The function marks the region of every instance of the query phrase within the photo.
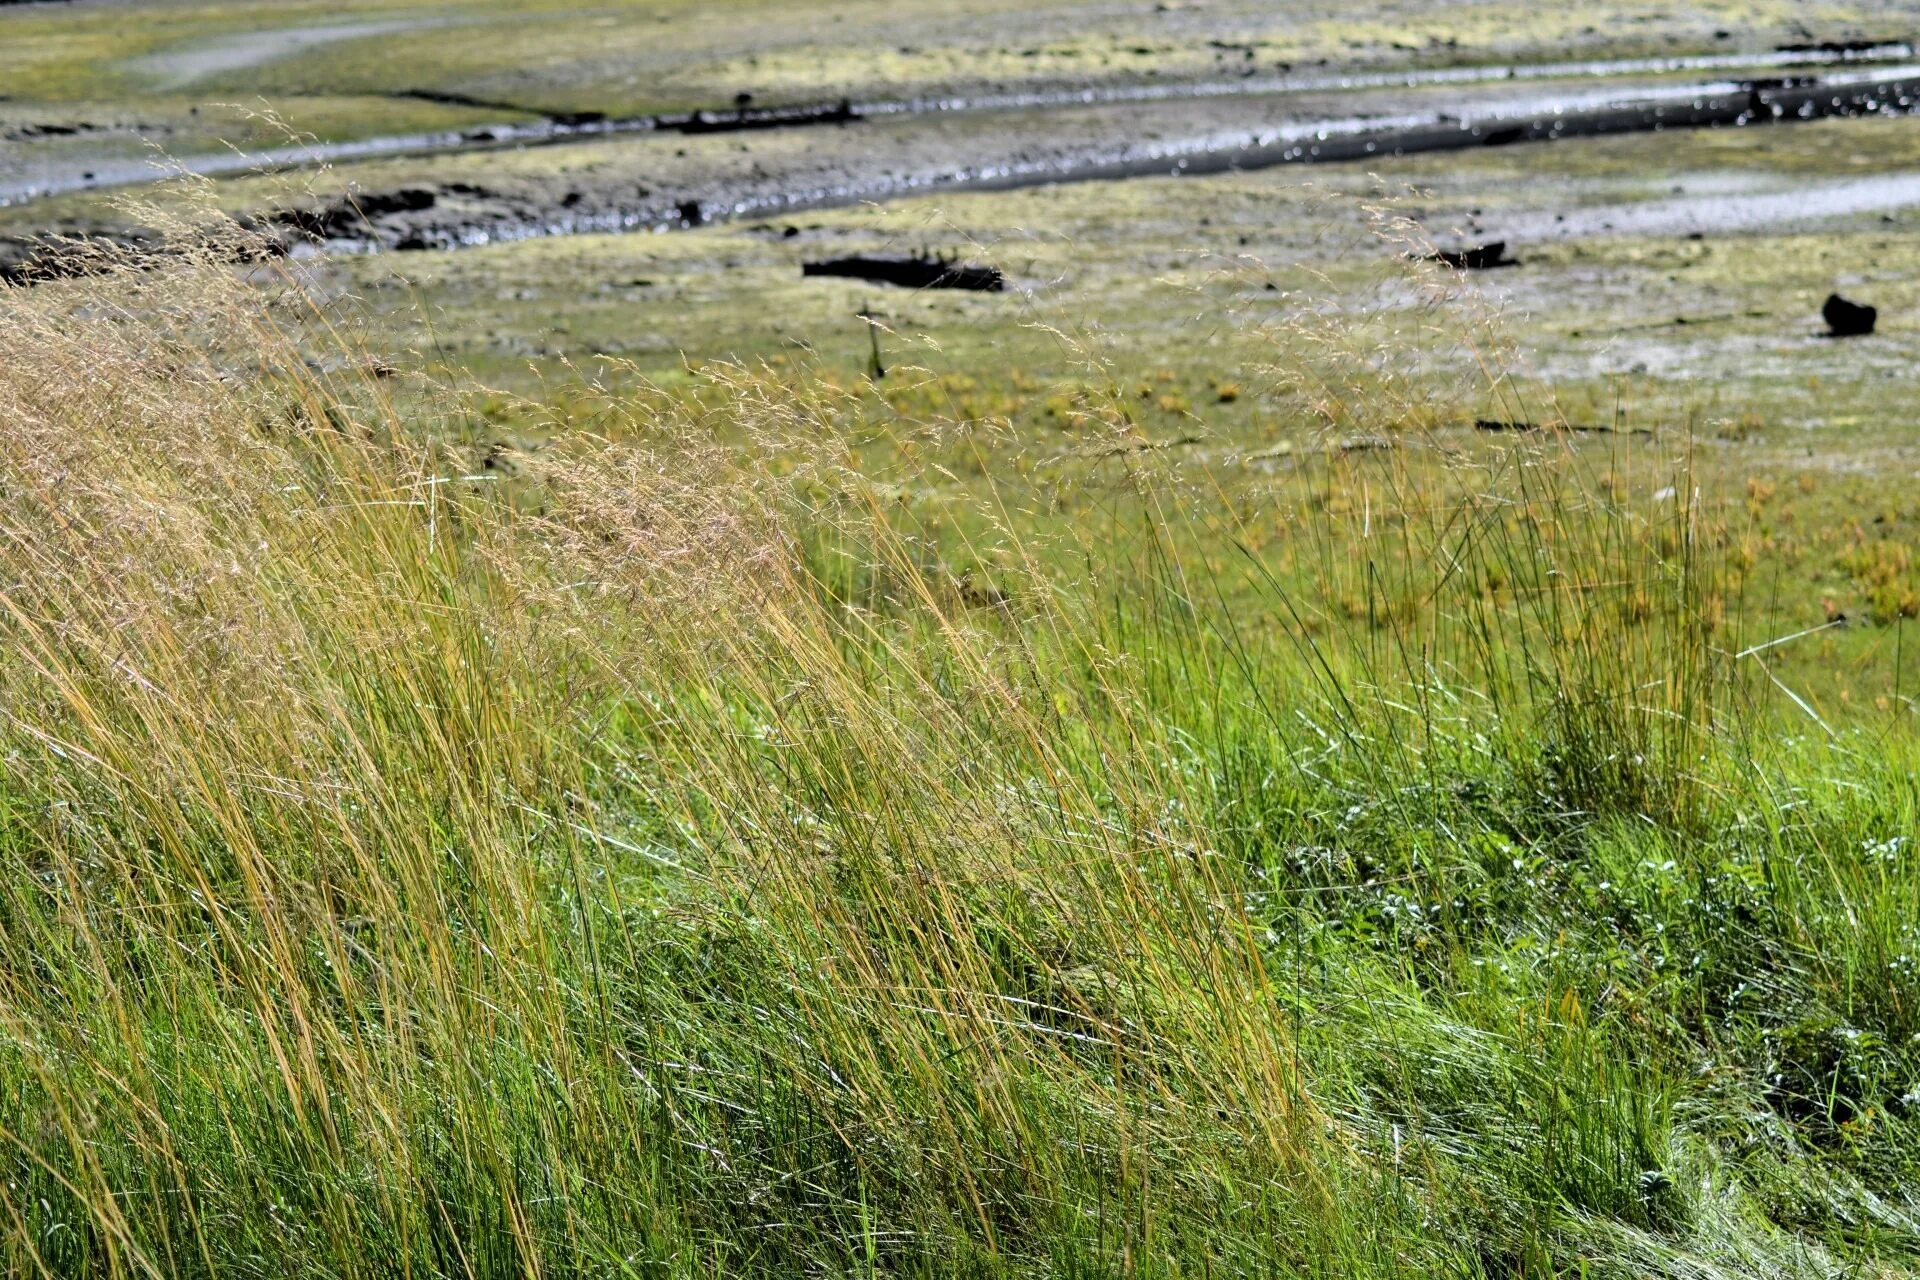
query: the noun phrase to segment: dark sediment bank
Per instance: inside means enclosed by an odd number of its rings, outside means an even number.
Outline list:
[[[690,112],[620,119],[598,111],[556,112],[500,100],[479,98],[459,93],[425,90],[406,90],[393,97],[467,108],[539,116],[556,128],[555,141],[565,138],[564,130],[586,136],[625,133],[664,132],[694,134],[750,131],[852,123],[864,117],[865,111],[847,98],[834,103],[760,107],[744,102],[725,109],[703,109]]]
[[[1595,94],[1574,101],[1546,98],[1492,105],[1470,114],[1308,121],[1254,133],[1241,132],[1101,151],[1094,148],[1009,163],[848,174],[839,182],[809,185],[768,178],[718,181],[697,196],[665,193],[638,201],[607,198],[590,190],[569,193],[564,206],[545,210],[471,208],[407,221],[407,243],[413,247],[450,247],[543,236],[631,230],[663,230],[743,217],[775,217],[898,198],[1161,176],[1193,176],[1287,165],[1354,162],[1414,154],[1596,137],[1673,128],[1755,127],[1832,118],[1910,112],[1920,100],[1920,68],[1905,68],[1895,75],[1673,87],[1652,95],[1614,101]]]
[[[805,150],[781,165],[741,162],[648,188],[611,169],[605,178],[577,174],[568,185],[496,190],[491,182],[446,182],[362,193],[356,200],[262,219],[295,243],[319,241],[346,248],[436,249],[560,235],[688,227],[743,217],[774,217],[898,198],[1171,175],[1199,175],[1299,164],[1331,163],[1679,128],[1745,127],[1911,111],[1920,100],[1920,65],[1848,68],[1825,76],[1587,89],[1517,93],[1510,85],[1444,111],[1386,110],[1344,118],[1304,118],[1262,128],[1233,127],[1239,108],[1226,103],[1190,119],[1195,129],[1148,142],[1136,138],[1146,112],[1158,126],[1172,118],[1156,106],[1079,108],[1080,133],[1053,137],[1058,113],[1038,110],[1006,117],[1027,139],[1018,149],[1004,142],[1009,132],[953,125],[944,132],[902,117],[852,146]],[[786,110],[740,104],[729,111],[682,118],[682,133],[856,122],[867,108],[837,103],[830,117],[790,118]],[[612,125],[569,125],[583,135]],[[1016,151],[1004,161],[993,155],[997,147]]]
[[[174,158],[159,166],[148,155],[133,159],[100,158],[0,180],[0,207],[72,192],[152,183],[179,172],[211,177],[352,162],[381,157],[428,156],[589,143],[617,137],[779,129],[906,117],[1148,104],[1563,81],[1573,85],[1634,77],[1871,67],[1920,57],[1914,42],[1813,43],[1760,53],[1686,54],[1664,57],[1418,68],[1393,71],[1293,71],[1201,81],[1147,81],[1014,91],[993,91],[915,98],[758,105],[747,95],[733,106],[626,118],[595,111],[554,112],[520,103],[434,89],[403,90],[393,96],[537,119],[506,120],[455,130],[308,143],[245,154],[229,152]]]
[[[1088,163],[1051,176],[1014,172],[955,178],[950,187],[1001,189],[1044,181],[1095,181],[1164,174],[1192,175],[1305,163],[1335,163],[1393,156],[1680,128],[1735,127],[1911,111],[1920,97],[1920,67],[1898,76],[1852,81],[1775,82],[1695,87],[1646,98],[1565,108],[1542,105],[1534,109],[1498,110],[1477,118],[1359,122],[1286,129],[1242,144]]]

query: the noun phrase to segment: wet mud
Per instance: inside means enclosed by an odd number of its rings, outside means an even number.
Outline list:
[[[1287,107],[1348,104],[1342,99],[1251,100],[1238,104],[1282,119],[1250,127],[1218,103],[1183,102],[1184,115],[1167,104],[1009,112],[989,126],[904,118],[889,127],[870,120],[840,148],[809,145],[774,154],[729,153],[657,188],[630,184],[636,173],[675,174],[658,150],[567,177],[565,190],[491,188],[488,194],[370,220],[366,243],[379,246],[445,248],[575,233],[678,228],[741,218],[778,219],[816,211],[900,198],[1161,176],[1193,176],[1280,166],[1362,162],[1402,156],[1683,128],[1755,128],[1842,117],[1910,112],[1920,100],[1920,66],[1845,74],[1821,78],[1640,86],[1629,94],[1502,91],[1445,109],[1397,98],[1360,104],[1364,115],[1284,117]],[[1865,180],[1807,202],[1845,212],[1910,201],[1905,182]],[[1693,231],[1715,211],[1697,205],[1638,210],[1636,218],[1668,219]],[[1729,219],[1779,216],[1758,196],[1723,206]],[[1522,230],[1561,238],[1579,226],[1604,230],[1590,214],[1581,222]]]
[[[1217,80],[1127,83],[896,99],[760,105],[744,94],[728,107],[628,118],[593,111],[545,112],[522,103],[439,90],[406,89],[393,97],[500,113],[503,119],[457,129],[318,141],[242,153],[227,149],[199,156],[80,155],[37,158],[21,150],[0,154],[0,207],[67,194],[151,183],[181,172],[211,177],[359,162],[382,157],[423,157],[535,147],[580,145],[636,135],[764,130],[925,116],[1054,112],[1089,107],[1163,105],[1173,110],[1213,101],[1248,100],[1246,113],[1262,114],[1260,100],[1372,94],[1481,86],[1559,83],[1570,107],[1593,99],[1587,83],[1619,83],[1618,97],[1646,78],[1743,72],[1747,82],[1762,83],[1767,72],[1866,70],[1920,60],[1920,50],[1907,41],[1795,45],[1765,54],[1702,54],[1542,63],[1476,65],[1388,71],[1254,73]],[[366,38],[380,24],[342,24],[254,34],[234,56],[256,61],[289,55],[319,40]],[[208,59],[227,50],[228,43],[156,57]],[[1552,91],[1540,91],[1540,110],[1552,110]]]
[[[1348,162],[1681,128],[1755,128],[1826,119],[1912,112],[1920,101],[1920,67],[1909,44],[1809,46],[1772,53],[1509,67],[1451,68],[1360,76],[1322,75],[1184,85],[1142,84],[1056,94],[764,107],[744,95],[728,108],[624,121],[582,113],[442,134],[381,138],[174,162],[174,170],[216,177],[334,163],[360,187],[353,199],[260,215],[258,224],[286,233],[289,249],[320,242],[337,248],[440,249],[573,234],[682,228],[735,219],[772,219],[905,197]],[[1734,200],[1658,202],[1620,213],[1638,230],[1736,228],[1741,221],[1895,207],[1916,201],[1916,179],[1896,174],[1811,192],[1760,192]],[[169,171],[143,161],[8,182],[0,171],[0,201],[30,202],[54,191],[145,183]],[[1584,211],[1486,229],[1519,244],[1614,229],[1606,211]],[[1796,74],[1701,80],[1680,73],[1733,67]],[[460,105],[518,111],[513,105],[422,92],[419,96]],[[542,167],[529,157],[562,143],[571,147]]]

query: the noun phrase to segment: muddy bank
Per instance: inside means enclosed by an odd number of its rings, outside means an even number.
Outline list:
[[[899,112],[869,118],[843,103],[834,119],[783,123],[748,103],[669,133],[659,120],[631,137],[617,137],[617,121],[564,126],[601,144],[562,153],[491,143],[432,158],[369,160],[353,170],[361,190],[354,198],[269,216],[262,221],[293,249],[318,242],[346,249],[426,250],[584,233],[673,229],[739,218],[780,219],[813,211],[907,197],[1343,162],[1681,128],[1755,128],[1831,118],[1911,112],[1920,101],[1920,64],[1830,69],[1825,75],[1711,82],[1547,83],[1520,76],[1466,95],[1450,84],[1388,90],[1225,96],[1198,94],[1164,100],[1070,104],[1016,110]],[[1756,220],[1853,212],[1912,203],[1912,183],[1898,177],[1866,181],[1795,202],[1792,193],[1756,193],[1750,202],[1633,211],[1633,226],[1738,229]],[[1610,230],[1595,214],[1543,226],[1495,227],[1517,243]]]
[[[136,228],[53,238],[0,238],[0,285],[32,286],[52,281],[102,275],[125,269],[141,270],[187,259],[235,264],[257,264],[284,257],[285,246],[273,239],[234,234],[205,237],[171,238],[151,229]]]
[[[1905,63],[1920,57],[1920,46],[1906,41],[1861,43],[1851,47],[1816,45],[1788,46],[1765,53],[1688,54],[1659,57],[1600,59],[1534,63],[1503,63],[1380,71],[1320,70],[1274,74],[1250,73],[1230,79],[1183,83],[1135,83],[1093,87],[917,98],[859,104],[862,115],[920,114],[932,111],[995,111],[1062,106],[1162,102],[1191,98],[1265,96],[1278,94],[1480,85],[1504,82],[1619,80],[1658,76],[1830,69],[1843,66]]]
[[[1908,112],[1920,101],[1920,67],[1903,67],[1889,74],[1853,74],[1820,80],[1645,86],[1624,99],[1605,92],[1538,94],[1515,91],[1435,111],[1399,99],[1375,115],[1288,118],[1260,128],[1235,127],[1216,107],[1179,119],[1162,107],[1008,114],[991,129],[959,127],[959,122],[905,121],[887,128],[873,122],[837,156],[824,147],[716,153],[710,164],[676,165],[657,145],[632,151],[624,164],[606,163],[568,175],[563,190],[508,182],[447,184],[434,206],[368,219],[364,234],[335,238],[395,249],[444,248],[554,235],[683,227],[736,218],[778,218],[871,201],[1153,176],[1199,175],[1298,164],[1323,164],[1681,128],[1753,128],[1838,117]],[[1829,202],[1837,212],[1908,200],[1901,182],[1864,183]],[[664,179],[659,187],[632,184],[640,172]],[[1117,134],[1135,139],[1119,146],[1105,140]]]
[[[1364,72],[1333,70],[1254,72],[1211,80],[1135,80],[1113,84],[902,98],[763,105],[746,95],[726,107],[626,118],[593,111],[547,112],[513,101],[431,89],[400,89],[392,97],[500,113],[502,119],[455,130],[393,134],[333,142],[313,142],[246,153],[229,151],[157,161],[151,156],[44,157],[0,155],[0,207],[67,194],[151,183],[181,172],[212,177],[360,162],[385,157],[423,157],[591,143],[634,136],[768,130],[927,116],[1048,112],[1093,107],[1164,106],[1172,110],[1212,101],[1249,103],[1242,115],[1261,112],[1259,101],[1436,89],[1561,83],[1572,98],[1590,96],[1582,82],[1620,82],[1623,86],[1658,77],[1868,68],[1920,58],[1911,42],[1867,42],[1852,46],[1808,44],[1759,53],[1701,54],[1541,63],[1506,63]],[[417,29],[421,22],[349,24],[258,33],[190,51],[203,62],[223,56],[256,60],[287,56],[312,42],[364,38],[385,29]],[[185,58],[188,52],[154,57]]]

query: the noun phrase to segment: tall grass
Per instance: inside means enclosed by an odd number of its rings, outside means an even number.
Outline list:
[[[0,346],[0,1245],[10,1272],[67,1275],[1138,1275],[1895,1274],[1920,1253],[1913,1185],[1920,1030],[1911,971],[1920,948],[1910,742],[1764,747],[1739,734],[1711,623],[1714,573],[1684,496],[1653,522],[1608,497],[1552,439],[1479,460],[1446,495],[1426,494],[1390,451],[1371,475],[1396,555],[1330,505],[1275,537],[1258,512],[1209,510],[1144,455],[1125,455],[1137,549],[1080,563],[988,508],[972,530],[1005,551],[991,585],[952,573],[848,442],[846,397],[743,370],[717,370],[703,396],[610,398],[584,430],[511,460],[469,445],[459,398],[382,374],[292,274],[241,282],[213,256],[5,295]]]

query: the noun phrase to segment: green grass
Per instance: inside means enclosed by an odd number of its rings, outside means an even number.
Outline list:
[[[7,296],[0,444],[0,1243],[9,1271],[62,1275],[1901,1276],[1920,1259],[1920,1006],[1915,734],[1905,707],[1815,726],[1737,654],[1724,600],[1741,565],[1712,493],[1657,503],[1558,438],[1506,440],[1440,471],[1410,448],[1342,454],[1288,486],[1223,489],[1173,451],[1118,449],[1098,459],[1120,482],[1071,490],[1012,471],[944,489],[942,515],[902,496],[943,481],[992,438],[923,404],[900,409],[825,372],[712,367],[690,387],[555,395],[534,450],[501,449],[472,398],[367,374],[349,313],[316,307],[299,278],[244,284],[213,263]],[[1327,331],[1319,399],[1352,423],[1444,443],[1447,427],[1404,418],[1417,384],[1354,375]],[[1089,446],[1137,441],[1130,386],[1103,391],[1092,352],[1077,430]],[[1684,449],[1640,464],[1692,495]]]

